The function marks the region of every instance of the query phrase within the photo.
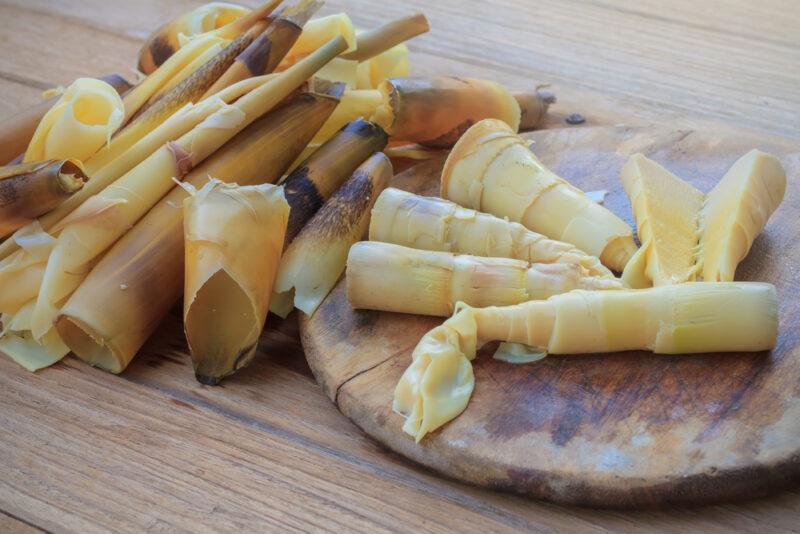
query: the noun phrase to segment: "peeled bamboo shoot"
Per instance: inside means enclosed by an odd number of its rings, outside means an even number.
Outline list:
[[[622,169],[622,180],[632,205],[642,246],[625,268],[622,281],[631,288],[640,288],[697,280],[710,281],[733,281],[737,265],[747,254],[756,236],[762,231],[771,215],[782,201],[786,186],[786,174],[777,158],[754,149],[737,160],[707,196],[640,153],[633,155]]]
[[[311,218],[338,187],[371,155],[385,147],[387,140],[385,132],[375,124],[359,119],[346,126],[315,152],[287,177],[284,183],[286,197],[291,209],[285,241],[285,246],[289,245]]]
[[[542,165],[528,147],[526,142],[514,132],[514,128],[498,120],[486,119],[472,126],[462,137],[453,149],[444,166],[441,182],[441,196],[464,206],[509,219],[550,238],[570,243],[587,253],[599,257],[603,265],[620,272],[636,250],[632,230],[625,222],[605,208],[589,199],[584,193]]]
[[[140,348],[162,320],[180,299],[183,291],[184,255],[181,205],[187,194],[181,187],[175,187],[161,200],[112,247],[62,308],[56,327],[65,342],[78,357],[107,371],[118,373],[125,369]],[[304,93],[295,96],[286,104],[260,118],[226,144],[186,177],[185,182],[199,188],[207,182],[209,174],[245,185],[276,182],[331,113],[337,103],[336,88],[330,88],[334,96]]]
[[[582,275],[610,278],[614,275],[595,258],[566,243],[549,239],[518,224],[487,214],[461,207],[454,203],[438,198],[421,196],[393,188],[386,188],[378,198],[372,211],[369,239],[425,250],[450,252],[488,257],[511,258],[531,263],[555,263],[574,264],[580,267]]]
[[[621,178],[626,193],[630,199],[641,246],[625,267],[622,278],[627,287],[640,288],[692,281],[696,279],[695,254],[699,240],[698,229],[699,213],[706,195],[641,154],[632,155],[621,170]]]
[[[274,289],[278,294],[277,306],[271,303],[271,311],[284,317],[291,311],[292,305],[311,316],[336,283],[345,268],[349,248],[363,236],[368,227],[371,208],[376,198],[387,185],[393,174],[391,163],[385,155],[379,152],[368,159],[353,174],[331,197],[310,220],[286,250],[281,262]]]
[[[773,348],[777,340],[778,317],[775,287],[764,283],[688,283],[641,290],[601,291],[578,290],[554,296],[545,301],[531,301],[511,306],[481,308],[459,307],[454,316],[425,335],[413,352],[411,364],[401,378],[395,390],[393,408],[407,418],[402,429],[419,441],[427,434],[455,418],[466,408],[474,387],[474,377],[470,361],[484,342],[499,340],[539,348],[551,354],[593,353],[632,350],[646,350],[661,354],[681,354],[711,352],[762,351]]]
[[[777,158],[758,150],[753,150],[738,159],[707,196],[700,214],[700,229],[701,235],[699,253],[700,273],[704,281],[733,281],[737,264],[746,257],[754,240],[763,230],[769,218],[783,200],[786,187],[786,174]]]
[[[112,134],[121,126],[124,116],[124,105],[119,95],[113,87],[104,81],[92,78],[79,78],[69,86],[56,103],[44,116],[38,126],[25,153],[24,161],[42,161],[52,159],[76,159],[85,161],[110,140]]]
[[[29,223],[37,217],[53,209],[71,195],[82,188],[87,179],[78,160],[50,160],[50,161],[26,163],[13,166],[0,167],[0,238]]]
[[[540,300],[575,289],[602,290],[623,289],[617,280],[597,278],[583,275],[579,266],[574,264],[532,264],[519,260],[454,254],[447,252],[419,250],[381,242],[361,242],[352,246],[348,255],[346,282],[349,302],[353,308],[449,317],[459,301],[478,308],[491,305],[502,306],[516,304],[530,300]]]

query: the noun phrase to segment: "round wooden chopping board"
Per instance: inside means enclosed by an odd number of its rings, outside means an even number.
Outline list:
[[[301,317],[302,340],[311,368],[330,399],[364,431],[393,450],[444,475],[486,487],[509,490],[559,502],[586,505],[630,507],[682,502],[695,503],[756,496],[800,482],[800,193],[800,143],[738,131],[686,131],[615,128],[578,128],[537,132],[529,136],[535,152],[547,166],[586,191],[608,190],[604,205],[633,225],[630,207],[619,180],[619,170],[629,155],[640,151],[704,191],[708,191],[736,159],[754,147],[776,154],[786,167],[789,184],[785,199],[737,272],[737,280],[768,281],[778,286],[781,337],[772,352],[666,356],[635,352],[594,355],[551,356],[533,364],[513,365],[491,359],[491,350],[484,350],[473,363],[477,383],[465,413],[418,444],[401,430],[402,417],[391,411],[393,390],[421,336],[443,319],[350,309],[343,279],[311,318]],[[430,161],[395,176],[394,186],[419,193],[437,196],[442,161]]]

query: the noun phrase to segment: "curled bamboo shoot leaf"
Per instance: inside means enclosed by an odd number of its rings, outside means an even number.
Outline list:
[[[38,126],[25,153],[24,162],[56,159],[76,159],[84,161],[91,157],[95,152],[108,142],[112,134],[121,126],[124,116],[124,105],[119,95],[110,84],[93,78],[80,78],[69,86],[53,107],[44,116]]]
[[[289,211],[282,187],[272,185],[242,186],[213,180],[184,201],[185,271],[184,312],[184,328],[194,363],[196,378],[203,384],[214,384],[248,364],[253,357],[265,322],[275,277],[281,255]]]

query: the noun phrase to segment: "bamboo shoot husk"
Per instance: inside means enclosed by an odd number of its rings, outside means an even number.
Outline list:
[[[101,254],[171,189],[173,177],[183,178],[188,172],[257,118],[276,106],[323,65],[342,51],[347,46],[343,38],[337,38],[302,60],[273,80],[213,114],[187,134],[155,152],[136,167],[73,212],[58,224],[58,242],[51,255],[39,293],[33,320],[35,338],[43,335],[52,325],[58,311],[59,304],[73,292],[86,276],[91,261]]]
[[[175,87],[154,100],[150,100],[113,140],[127,148],[160,124],[184,105],[189,102],[197,102],[207,90],[228,68],[234,61],[237,55],[243,51],[269,24],[271,20],[260,20],[249,29]]]
[[[234,62],[214,83],[206,92],[204,97],[210,96],[231,85],[245,79],[270,73],[275,70],[302,33],[303,26],[314,13],[321,7],[322,3],[317,0],[300,0],[296,5],[283,9],[280,14],[261,35],[256,38],[246,49],[237,56]]]
[[[184,201],[185,275],[184,304],[184,328],[194,364],[196,378],[200,383],[212,385],[246,365],[252,360],[267,316],[269,301],[281,255],[289,210],[282,187],[273,185],[243,186],[212,180]]]
[[[212,2],[198,7],[163,25],[150,35],[140,51],[138,69],[145,74],[150,74],[189,43],[204,36],[220,37],[230,40],[234,39],[247,30],[257,21],[275,10],[280,5],[281,0],[267,2],[252,11],[242,6],[223,2]]]
[[[43,276],[48,258],[57,241],[42,229],[36,220],[17,231],[11,238],[21,248],[0,262],[0,313],[14,315],[28,302],[35,299]]]
[[[109,161],[104,166],[98,167],[106,158],[93,158],[85,167],[92,178],[81,190],[66,199],[54,209],[39,218],[39,222],[44,230],[49,230],[87,200],[102,191],[168,142],[178,139],[211,115],[224,107],[224,101],[216,96],[197,104],[188,104],[163,123],[140,140],[121,155]],[[8,240],[0,244],[0,259],[5,258],[17,248],[15,240]]]
[[[603,279],[584,275],[577,264],[532,264],[519,260],[454,254],[447,252],[414,249],[383,242],[362,242],[352,245],[348,256],[346,276],[348,299],[353,308],[448,317],[452,314],[458,301],[475,307],[512,305],[531,300],[540,300],[576,289],[599,290],[622,290],[621,282],[611,279]]]
[[[637,350],[646,350],[661,354],[685,354],[710,352],[759,351],[772,349],[777,341],[778,317],[775,287],[764,283],[706,283],[696,282],[647,289],[611,291],[575,291],[554,296],[545,301],[532,301],[511,306],[479,308],[460,306],[454,316],[425,335],[412,353],[412,362],[401,378],[395,390],[393,409],[407,418],[402,428],[419,442],[425,435],[455,418],[466,408],[475,385],[471,362],[481,344],[494,340],[523,344],[551,354],[575,354]]]
[[[384,80],[391,78],[410,77],[410,66],[409,51],[406,44],[401,43],[367,60],[358,63],[357,72],[357,89],[377,89]]]
[[[355,30],[351,20],[344,12],[310,20],[304,25],[302,34],[286,55],[278,70],[282,70],[295,63],[302,58],[316,50],[325,43],[336,37],[343,37],[347,43],[347,52],[355,50],[356,46]]]
[[[75,192],[81,189],[88,178],[84,173],[78,160],[50,160],[50,161],[26,163],[14,166],[0,167],[0,237],[4,237],[14,231],[54,208]]]
[[[464,134],[450,153],[443,169],[441,181],[441,196],[469,208],[507,218],[547,237],[570,243],[587,253],[599,257],[603,264],[620,273],[636,250],[631,227],[607,209],[588,198],[585,193],[545,167],[530,150],[527,142],[516,134],[514,128],[498,120],[486,119],[475,124]]]
[[[56,103],[44,116],[38,126],[25,153],[24,161],[41,161],[53,159],[76,159],[85,161],[107,142],[123,121],[124,113],[124,105],[119,95],[112,86],[105,82],[91,78],[79,78],[69,86]]]
[[[155,70],[150,73],[123,98],[125,105],[125,125],[149,101],[158,94],[164,86],[174,80],[180,83],[196,71],[186,68],[193,63],[208,50],[219,46],[226,47],[230,45],[230,41],[214,35],[207,34],[194,39],[167,60]],[[114,141],[120,144],[119,138],[119,134]],[[130,145],[124,145],[123,150]]]
[[[385,155],[379,151],[362,164],[309,221],[286,250],[282,258],[274,290],[279,295],[275,305],[271,305],[271,311],[284,317],[291,311],[292,305],[311,316],[333,287],[345,268],[349,247],[363,236],[368,227],[370,211],[377,196],[387,185],[393,174],[391,163]]]
[[[61,311],[57,327],[65,342],[78,357],[107,371],[119,373],[126,367],[160,322],[180,299],[183,289],[184,256],[181,205],[187,194],[181,187],[175,187],[111,248],[67,302]],[[185,182],[201,188],[210,174],[244,185],[276,182],[330,114],[338,101],[335,96],[301,93],[282,106],[253,123],[187,176]]]
[[[285,241],[285,247],[290,244],[310,219],[341,184],[371,155],[383,149],[388,139],[384,131],[373,123],[358,119],[345,127],[315,152],[287,177],[284,182],[286,199],[291,209]]]
[[[372,211],[369,234],[369,239],[419,249],[489,257],[510,258],[532,263],[565,263],[579,266],[583,275],[605,278],[613,278],[611,271],[603,265],[597,257],[589,255],[567,243],[550,239],[526,228],[520,224],[462,207],[452,202],[439,198],[421,196],[393,188],[386,188],[378,198]]]
[[[51,96],[38,104],[24,110],[0,123],[0,163],[6,164],[25,152],[40,121],[59,99],[59,96]],[[119,74],[112,74],[99,78],[111,85],[120,95],[127,91],[131,88],[131,84]]]
[[[198,70],[226,47],[231,42],[219,40],[220,42],[214,44],[199,55],[182,69],[163,85],[159,91],[152,96],[149,100],[154,101],[162,97]]]
[[[414,37],[429,31],[428,21],[422,12],[396,19],[374,29],[356,33],[357,50],[344,54],[342,58],[361,62],[368,60]]]

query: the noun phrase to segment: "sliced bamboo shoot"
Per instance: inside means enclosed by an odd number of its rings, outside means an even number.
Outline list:
[[[284,317],[291,311],[292,305],[311,316],[334,286],[345,268],[349,248],[363,236],[368,228],[370,211],[376,198],[387,185],[393,174],[391,163],[385,155],[379,152],[368,159],[353,174],[331,197],[311,219],[286,250],[281,262],[274,290],[279,294],[277,304],[271,304],[271,311]]]
[[[499,120],[487,119],[477,123],[466,132],[453,149],[445,164],[441,181],[441,196],[464,206],[509,219],[550,238],[570,243],[587,253],[598,257],[607,267],[620,272],[636,250],[631,227],[607,209],[591,200],[581,191],[542,165],[515,130]]]
[[[194,364],[196,378],[200,383],[212,385],[246,365],[252,360],[267,316],[269,301],[282,251],[289,210],[282,187],[267,184],[255,186],[240,186],[213,180],[184,201],[185,273],[184,310],[184,328]]]
[[[696,280],[695,254],[699,240],[698,231],[699,212],[704,200],[704,194],[643,155],[637,154],[630,157],[621,172],[622,183],[631,202],[633,214],[637,224],[637,234],[642,245],[625,267],[622,278],[627,287],[643,288]]]
[[[78,160],[49,160],[51,161],[24,163],[19,165],[0,167],[0,238],[31,222],[39,216],[53,209],[74,193],[82,188],[87,179]]]
[[[406,44],[401,43],[365,61],[358,63],[357,72],[357,89],[377,89],[383,81],[391,78],[410,77],[410,68],[409,51]]]
[[[303,27],[303,32],[297,41],[292,47],[282,62],[279,70],[286,68],[317,49],[330,40],[337,37],[343,37],[347,44],[347,52],[355,50],[356,46],[355,30],[351,20],[345,13],[339,13],[310,20]]]
[[[747,255],[755,238],[762,232],[769,218],[783,200],[786,187],[786,174],[780,162],[776,157],[757,150],[753,150],[738,159],[709,194],[700,213],[700,263],[702,279],[706,281],[730,281],[734,279],[736,267]]]
[[[710,281],[733,281],[737,265],[748,253],[756,236],[762,231],[771,215],[782,201],[786,186],[786,173],[776,157],[754,149],[738,160],[707,196],[640,153],[630,157],[622,172],[623,184],[632,204],[642,246],[625,268],[622,281],[632,288],[639,288],[697,280]]]
[[[459,253],[488,257],[510,258],[532,263],[555,263],[574,264],[580,266],[582,275],[610,278],[614,276],[596,257],[588,255],[570,244],[549,239],[518,224],[487,214],[461,207],[454,203],[438,198],[421,196],[393,188],[386,188],[378,198],[372,211],[369,235],[370,240],[390,243],[418,249]]]
[[[67,302],[61,311],[57,327],[65,342],[78,357],[107,371],[119,373],[126,367],[160,322],[179,301],[183,291],[184,254],[181,205],[187,194],[181,187],[175,187],[111,248]],[[338,100],[335,96],[301,93],[282,106],[254,122],[188,175],[185,181],[199,188],[207,182],[209,174],[245,185],[276,182],[332,112]]]
[[[617,280],[597,278],[583,275],[579,266],[574,264],[531,264],[520,260],[463,255],[434,251],[414,249],[382,242],[361,242],[352,246],[348,255],[346,280],[349,301],[353,308],[449,317],[459,301],[478,308],[491,305],[502,306],[516,304],[530,300],[540,300],[575,289],[604,290],[623,289]]]
[[[551,354],[593,353],[632,350],[646,350],[661,354],[681,354],[711,352],[762,351],[771,349],[777,341],[778,317],[775,287],[764,283],[687,283],[640,290],[602,291],[575,291],[551,297],[545,301],[532,301],[512,306],[480,308],[458,307],[454,316],[424,336],[413,352],[411,364],[401,378],[395,390],[393,408],[407,418],[402,429],[419,441],[427,434],[455,418],[466,408],[474,387],[474,377],[470,361],[484,342],[499,340],[540,348]]]

